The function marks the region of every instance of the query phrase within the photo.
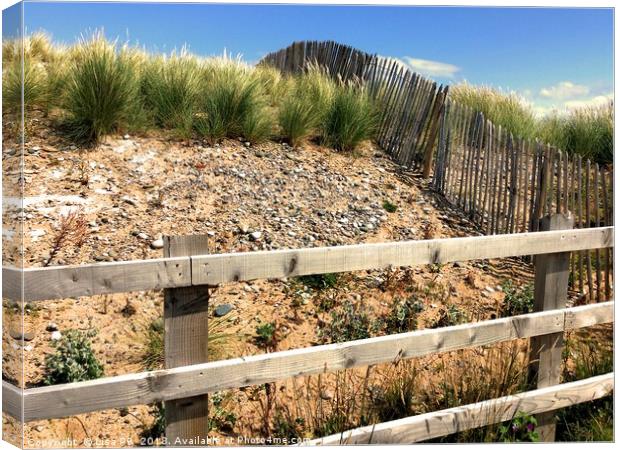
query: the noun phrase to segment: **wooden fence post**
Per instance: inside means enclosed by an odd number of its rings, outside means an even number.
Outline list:
[[[535,267],[534,305],[535,312],[556,309],[562,309],[566,307],[569,274],[570,252],[537,255],[534,259]],[[559,332],[532,338],[530,350],[530,381],[536,382],[538,389],[559,384],[561,380],[564,338],[563,333]],[[553,411],[536,415],[538,425],[537,429],[541,441],[554,442],[556,425]],[[562,214],[554,214],[541,219],[540,231],[547,231],[573,228],[574,220],[571,214],[566,215]]]
[[[206,286],[165,289],[164,312],[165,344],[165,368],[171,368],[207,362],[208,356],[208,308],[209,292]],[[166,438],[168,445],[179,446],[205,446],[208,430],[208,395],[200,395],[165,402]],[[176,236],[164,237],[164,257],[188,256],[208,253],[207,236],[195,235],[197,236]]]

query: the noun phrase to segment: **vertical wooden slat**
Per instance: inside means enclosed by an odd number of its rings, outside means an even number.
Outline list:
[[[578,164],[578,177],[577,200],[577,207],[578,213],[577,228],[583,228],[583,180],[582,159],[580,155],[577,160]],[[578,261],[579,279],[580,293],[583,294],[585,293],[584,284],[584,252],[580,251],[578,254]]]
[[[586,160],[585,187],[585,228],[591,228],[591,204],[592,200],[590,179],[591,173],[591,164],[590,160]],[[586,272],[589,292],[588,293],[589,302],[591,302],[593,298],[593,285],[591,251],[586,249]]]
[[[599,168],[598,163],[595,163],[594,168],[594,213],[595,227],[600,227],[600,206],[599,199],[600,201],[599,188]],[[597,302],[601,302],[601,289],[602,285],[601,266],[601,254],[599,249],[595,249],[596,269],[596,296]]]
[[[603,198],[604,216],[604,226],[612,226],[611,216],[611,212],[609,208],[609,203],[607,187],[607,175],[611,172],[604,170],[601,175],[602,181]],[[605,300],[611,300],[611,252],[609,248],[605,248]]]

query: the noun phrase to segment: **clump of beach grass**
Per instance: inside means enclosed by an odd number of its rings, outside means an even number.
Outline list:
[[[225,56],[210,60],[205,64],[198,104],[198,111],[194,121],[194,128],[199,135],[205,138],[210,142],[217,142],[225,138],[236,138],[241,137],[254,142],[259,142],[267,138],[272,133],[273,119],[267,108],[267,98],[264,91],[264,86],[260,79],[254,74],[252,68],[244,63],[239,59],[235,59]]]
[[[293,86],[288,92],[281,104],[278,118],[282,136],[293,146],[297,146],[304,140],[316,134],[321,124],[325,122],[331,105],[334,99],[336,85],[325,70],[317,65],[310,65],[305,72],[297,77],[293,78]]]
[[[355,82],[339,83],[335,91],[334,97],[327,112],[322,128],[322,143],[341,151],[354,151],[361,142],[374,138],[377,129],[378,117],[377,110],[366,90],[361,84]]]
[[[485,117],[508,132],[519,138],[536,138],[537,123],[535,114],[531,106],[520,96],[514,92],[507,92],[487,86],[475,86],[465,82],[451,87],[449,96],[456,102],[470,107],[475,111],[482,112]]]
[[[200,79],[200,65],[197,59],[183,50],[177,54],[155,56],[146,61],[141,82],[142,97],[146,108],[157,126],[175,130],[183,137],[191,136],[193,115],[199,95]]]
[[[90,40],[83,40],[76,46],[74,59],[69,70],[68,83],[64,108],[68,114],[64,123],[69,136],[78,142],[94,144],[100,141],[103,136],[128,124],[137,108],[139,89],[139,79],[134,58],[126,47],[119,49],[116,43],[109,42],[100,34],[95,34]]]

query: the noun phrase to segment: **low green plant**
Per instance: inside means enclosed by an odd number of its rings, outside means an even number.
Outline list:
[[[440,310],[439,315],[435,321],[428,327],[433,328],[439,328],[443,327],[454,326],[465,322],[466,318],[464,312],[457,306],[453,304],[449,304],[444,307]]]
[[[312,289],[320,291],[326,289],[333,288],[337,286],[340,278],[340,275],[336,273],[325,273],[327,274],[308,275],[297,277],[297,280],[304,285]]]
[[[398,206],[394,204],[390,201],[388,200],[384,200],[382,205],[384,210],[390,213],[393,213],[397,211],[398,207]]]
[[[209,430],[217,430],[228,433],[232,432],[237,421],[237,417],[235,413],[230,411],[226,407],[227,402],[230,398],[230,394],[224,394],[220,392],[217,392],[210,395],[209,399],[212,405],[209,411],[210,412],[209,423]]]
[[[377,110],[366,90],[357,83],[350,82],[339,84],[335,90],[334,97],[327,112],[322,129],[322,143],[339,151],[354,151],[360,143],[374,137],[377,128],[378,120]]]
[[[271,348],[275,346],[277,340],[276,335],[276,327],[274,322],[268,322],[260,324],[256,328],[256,333],[255,340],[258,345],[265,348]]]
[[[100,34],[96,34],[89,40],[82,40],[75,48],[75,55],[69,68],[64,108],[68,114],[64,124],[69,136],[74,140],[85,143],[96,143],[105,135],[129,123],[139,98],[139,80],[134,61],[126,48],[119,49],[115,43],[110,43]]]
[[[520,411],[509,423],[502,424],[499,428],[499,441],[504,442],[538,442],[539,438],[536,428],[538,424],[536,418],[533,416]]]
[[[306,426],[305,421],[302,417],[293,417],[287,408],[277,405],[275,411],[272,426],[273,436],[287,441],[282,443],[284,444],[293,442],[297,442],[304,435]]]
[[[46,356],[45,361],[45,369],[44,384],[49,385],[61,384],[96,379],[102,376],[104,371],[103,367],[96,357],[92,349],[90,340],[96,335],[95,329],[84,332],[77,330],[67,330],[59,340],[53,343],[54,348],[54,352]]]
[[[507,317],[524,314],[531,313],[534,307],[534,291],[533,286],[531,283],[521,287],[515,286],[511,280],[507,280],[502,283],[502,290],[505,295],[502,307],[502,313],[504,317]]]
[[[418,315],[424,310],[424,304],[415,296],[410,296],[404,299],[397,297],[393,299],[390,309],[382,320],[382,328],[386,334],[393,334],[416,330],[417,326]]]
[[[374,331],[376,331],[376,326],[369,317],[366,311],[358,304],[348,301],[341,307],[336,309],[331,312],[331,319],[328,323],[324,323],[319,330],[319,337],[325,342],[334,343],[369,338]]]

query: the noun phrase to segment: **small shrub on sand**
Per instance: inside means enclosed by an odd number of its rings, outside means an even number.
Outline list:
[[[532,284],[528,284],[520,288],[515,286],[509,279],[502,284],[502,289],[505,294],[502,311],[504,317],[508,317],[518,315],[531,313],[533,311],[534,303],[534,292]]]
[[[44,383],[48,385],[61,384],[95,379],[103,376],[103,367],[97,359],[92,350],[90,340],[96,334],[94,330],[88,332],[84,332],[77,330],[68,330],[54,345],[55,351],[47,356],[45,360],[45,374]]]
[[[322,127],[322,143],[341,151],[354,151],[360,143],[374,137],[378,121],[377,111],[369,95],[363,87],[355,83],[350,82],[339,85],[336,90]]]
[[[423,303],[415,296],[411,296],[402,300],[400,297],[394,297],[390,309],[383,319],[382,324],[383,329],[386,334],[390,334],[401,333],[417,329],[417,324],[418,316],[424,309]]]
[[[331,312],[331,321],[324,324],[319,331],[319,335],[323,342],[332,343],[369,338],[375,329],[375,326],[365,310],[359,304],[355,304],[349,301],[341,307]]]
[[[130,122],[138,100],[138,90],[139,86],[137,72],[133,59],[127,49],[118,49],[116,44],[108,42],[100,34],[96,34],[89,40],[83,40],[76,46],[74,59],[69,70],[66,100],[64,106],[68,115],[65,124],[68,134],[77,141],[87,143],[96,143],[105,135]]]
[[[179,54],[173,54],[169,56],[157,56],[148,61],[142,75],[141,88],[145,105],[158,126],[177,130],[182,136],[186,137],[191,133],[193,113],[198,96],[199,80],[199,62],[184,51]]]

